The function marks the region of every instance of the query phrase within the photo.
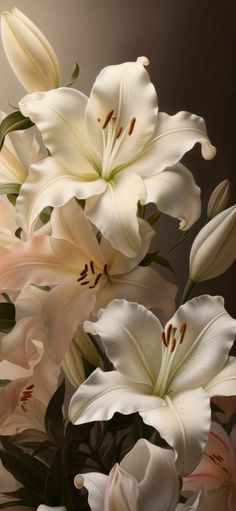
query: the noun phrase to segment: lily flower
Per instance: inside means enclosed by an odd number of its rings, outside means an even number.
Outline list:
[[[41,431],[45,431],[44,419],[47,406],[51,398],[57,387],[60,369],[60,366],[53,363],[46,355],[40,342],[35,341],[35,346],[38,351],[38,357],[31,362],[29,369],[25,369],[17,365],[4,360],[0,362],[0,370],[1,378],[12,381],[5,386],[0,388],[0,435],[13,435],[25,429],[35,428]]]
[[[157,429],[161,436],[176,450],[177,466],[178,472],[183,475],[190,473],[200,461],[207,440],[210,427],[210,397],[217,394],[224,395],[236,394],[236,358],[227,356],[234,340],[236,321],[227,314],[222,297],[211,297],[206,295],[195,298],[181,306],[164,328],[157,318],[143,306],[123,300],[115,300],[99,313],[99,319],[95,322],[87,321],[84,325],[85,331],[100,336],[108,357],[116,370],[107,372],[96,369],[74,394],[69,405],[69,417],[73,424],[81,424],[97,420],[109,420],[116,411],[125,414],[139,412],[145,423]]]
[[[15,74],[23,86],[28,91],[43,91],[56,88],[59,84],[59,77],[60,73],[58,60],[56,55],[48,40],[33,22],[17,8],[14,8],[10,11],[3,11],[1,14],[1,35],[3,45],[7,59]]]
[[[195,493],[204,490],[203,497],[199,511],[234,511],[236,508],[236,427],[235,425],[229,437],[224,430],[217,422],[212,422],[211,428],[206,448],[205,448],[202,460],[193,472],[183,479],[182,493],[188,496],[190,491]]]
[[[88,491],[88,502],[92,511],[157,511],[174,511],[191,509],[193,510],[197,509],[198,499],[193,499],[196,501],[196,505],[190,508],[185,505],[180,508],[178,504],[179,498],[179,488],[178,475],[176,471],[174,456],[172,451],[158,447],[141,438],[122,460],[120,464],[116,464],[111,470],[108,476],[97,472],[78,474],[75,478],[75,486],[80,490],[84,485]]]
[[[203,119],[187,112],[180,112],[172,116],[158,112],[157,96],[153,85],[143,64],[143,58],[136,61],[105,67],[97,77],[89,98],[77,90],[66,88],[61,88],[43,93],[34,93],[23,98],[19,104],[22,114],[28,117],[36,124],[51,155],[36,165],[32,165],[29,177],[23,186],[17,202],[18,219],[25,231],[29,232],[40,211],[47,206],[60,207],[75,196],[79,199],[86,199],[85,215],[117,249],[129,257],[134,257],[141,249],[141,238],[137,216],[137,203],[146,204],[152,202],[156,203],[159,210],[181,220],[180,228],[186,230],[196,221],[200,213],[199,191],[190,172],[177,162],[198,142],[201,144],[203,157],[210,160],[215,154],[215,148],[210,144]]]
[[[42,313],[45,326],[45,348],[56,363],[61,362],[72,338],[77,329],[89,316],[93,312],[97,311],[115,297],[138,301],[148,306],[158,308],[163,316],[168,316],[174,309],[176,286],[166,281],[153,268],[138,266],[147,252],[154,232],[147,222],[140,220],[140,230],[142,241],[142,249],[136,257],[132,258],[126,257],[112,248],[108,241],[103,238],[99,244],[91,225],[84,217],[82,209],[73,198],[64,207],[55,209],[51,216],[52,236],[36,236],[25,242],[21,241],[6,248],[0,254],[0,286],[2,290],[18,290],[25,286],[32,284],[43,286],[53,286],[43,304]]]

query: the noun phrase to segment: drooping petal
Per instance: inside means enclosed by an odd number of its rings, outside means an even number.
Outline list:
[[[91,162],[88,148],[89,144],[85,130],[85,110],[87,103],[87,97],[77,90],[70,88],[63,87],[46,92],[33,93],[26,96],[19,102],[19,107],[24,116],[29,117],[37,126],[42,136],[43,140],[51,155],[55,157],[68,171],[68,173],[73,174],[78,177],[86,176],[95,179],[97,174]]]
[[[95,234],[89,221],[84,216],[83,210],[76,201],[75,199],[71,199],[68,203],[61,207],[53,210],[51,218],[52,230],[52,236],[66,240],[75,245],[87,256],[88,260],[92,260],[96,264],[101,267],[103,267],[107,259],[105,259],[106,253],[105,251],[103,255]]]
[[[16,218],[18,223],[28,235],[30,234],[33,224],[42,210],[48,206],[59,207],[63,205],[75,196],[81,199],[84,199],[89,196],[103,193],[106,188],[105,181],[96,177],[91,180],[81,179],[76,175],[71,173],[67,167],[62,164],[54,157],[48,157],[31,166],[29,177],[22,186],[16,202]]]
[[[69,418],[73,424],[81,424],[97,420],[110,420],[116,411],[125,414],[130,414],[142,410],[156,409],[164,404],[163,400],[155,396],[149,395],[150,387],[142,384],[135,384],[123,375],[116,371],[103,372],[98,367],[79,388],[72,397],[70,403],[68,412]]]
[[[182,230],[188,230],[199,217],[201,212],[200,190],[194,180],[192,173],[185,167],[179,163],[171,168],[166,169],[162,172],[154,176],[149,177],[144,180],[147,192],[145,203],[153,202],[156,204],[159,211],[169,215],[180,220],[179,228]]]
[[[19,242],[12,245],[3,250],[0,255],[0,284],[2,290],[7,289],[16,290],[33,283],[43,286],[55,284],[75,274],[75,269],[65,265],[52,248],[51,238],[46,236],[35,236],[27,242]],[[63,242],[66,246],[64,250],[67,248],[68,256],[70,255],[70,249],[71,245],[65,241]]]
[[[216,153],[216,149],[211,144],[207,135],[205,123],[202,118],[188,112],[181,111],[172,116],[162,112],[158,114],[156,130],[154,136],[149,142],[141,154],[136,160],[129,164],[129,169],[144,177],[152,176],[162,171],[166,168],[175,165],[183,156],[187,152],[197,143],[201,143],[202,156],[206,159],[210,159],[214,157]]]
[[[223,396],[227,396],[236,395],[236,357],[230,357],[222,369],[217,375],[213,378],[205,385],[205,389],[209,396],[212,397],[216,395]]]
[[[161,435],[176,451],[176,465],[178,473],[183,476],[189,474],[194,469],[201,459],[207,440],[210,427],[211,414],[209,398],[203,389],[200,388],[192,390],[188,390],[177,394],[173,393],[165,396],[165,400],[166,406],[157,408],[154,410],[140,411],[140,414],[145,422],[158,430]]]
[[[151,389],[155,384],[161,362],[162,352],[162,344],[161,339],[162,327],[159,321],[152,313],[142,306],[135,303],[131,303],[124,300],[114,300],[106,308],[100,311],[98,321],[94,323],[87,321],[84,325],[85,330],[91,334],[100,336],[108,357],[112,362],[115,368],[135,383],[148,385]]]
[[[108,511],[112,510],[117,511],[121,510],[126,511],[138,511],[137,502],[138,492],[138,488],[137,481],[130,474],[126,472],[117,464],[113,466],[113,467],[109,474],[106,486],[104,502],[104,511]]]
[[[142,179],[133,173],[125,171],[116,175],[112,181],[107,182],[107,187],[104,193],[98,197],[94,196],[87,199],[84,212],[86,217],[93,223],[110,242],[114,248],[123,253],[128,257],[135,257],[141,248],[141,238],[139,232],[139,226],[137,216],[137,204],[139,200],[144,200],[146,194],[144,185]]]
[[[45,326],[45,350],[54,362],[60,364],[68,348],[68,346],[78,326],[85,321],[94,307],[96,290],[80,285],[76,280],[67,280],[61,284],[53,288],[49,293],[44,303],[42,313]]]
[[[138,481],[138,508],[140,511],[146,509],[149,511],[156,511],[158,501],[158,511],[175,511],[179,498],[179,484],[175,464],[174,455],[172,451],[158,447],[141,438],[135,445],[132,450],[128,452],[121,462],[121,466],[125,471],[133,476]]]
[[[103,148],[103,127],[106,121],[108,113],[112,111],[115,118],[116,128],[116,134],[122,127],[122,132],[119,138],[122,138],[118,151],[113,162],[113,168],[114,168],[132,158],[141,150],[154,133],[156,123],[157,107],[157,99],[155,89],[144,66],[139,62],[127,62],[122,64],[104,68],[97,77],[89,98],[86,110],[86,117],[87,131],[91,139],[97,154],[102,154]],[[132,119],[135,119],[135,123],[132,133],[129,134]]]
[[[80,489],[84,486],[88,491],[88,501],[91,511],[104,511],[104,498],[105,492],[108,476],[104,474],[97,472],[91,472],[89,473],[78,474],[75,478],[75,486]]]
[[[169,385],[176,393],[187,388],[194,388],[206,385],[222,368],[227,361],[229,351],[233,343],[235,334],[236,321],[225,311],[223,297],[213,297],[204,295],[193,299],[181,306],[166,326],[167,331],[170,324],[177,329],[176,337],[178,345],[174,351],[169,380]],[[186,329],[181,342],[181,336],[180,332],[186,324]]]
[[[134,301],[147,307],[148,308],[154,308],[158,310],[158,316],[164,323],[173,313],[175,309],[175,298],[177,290],[175,285],[167,281],[156,271],[152,268],[139,266],[126,274],[110,276],[104,286],[101,286],[97,294],[96,307],[97,310],[107,305],[112,299],[124,299],[130,301]]]
[[[141,239],[141,246],[139,251],[135,257],[128,257],[113,248],[113,247],[109,241],[103,237],[102,238],[100,244],[101,251],[102,251],[106,260],[109,270],[109,275],[118,275],[130,272],[132,270],[140,263],[147,253],[153,238],[156,233],[149,223],[139,218],[138,219],[139,228],[139,232]]]

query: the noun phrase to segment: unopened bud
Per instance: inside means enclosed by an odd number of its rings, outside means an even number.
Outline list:
[[[236,259],[236,204],[218,214],[203,227],[196,237],[192,246],[190,257],[190,277],[194,282],[198,282],[214,278],[220,275],[226,271]]]
[[[2,41],[6,56],[12,69],[23,86],[28,92],[41,91],[45,91],[59,87],[59,64],[55,52],[46,38],[33,22],[19,10],[13,7],[12,11],[3,11],[1,14],[1,31]]]
[[[208,204],[207,211],[207,215],[208,219],[210,219],[214,217],[225,209],[228,203],[230,194],[230,186],[229,181],[230,180],[226,179],[225,180],[218,184],[211,194]]]
[[[94,346],[92,341],[86,332],[84,331],[82,326],[78,328],[76,333],[73,338],[65,355],[63,362],[63,369],[67,377],[72,385],[77,389],[86,378],[86,373],[84,365],[84,361],[88,361],[92,366],[96,367],[100,366],[100,359],[97,351]]]

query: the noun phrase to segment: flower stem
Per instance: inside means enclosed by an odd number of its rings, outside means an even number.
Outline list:
[[[196,282],[190,278],[189,279],[184,290],[181,300],[180,305],[183,305],[188,299],[190,295],[196,284]]]

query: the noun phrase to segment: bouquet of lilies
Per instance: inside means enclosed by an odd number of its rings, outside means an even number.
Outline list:
[[[0,509],[54,511],[234,511],[236,507],[236,430],[232,398],[236,393],[236,359],[230,352],[235,339],[236,321],[225,310],[223,297],[205,294],[191,299],[192,290],[198,283],[216,277],[226,271],[236,259],[236,204],[228,208],[229,182],[224,180],[214,189],[209,200],[205,224],[193,241],[189,259],[189,278],[180,303],[176,304],[177,287],[171,275],[173,268],[168,260],[150,246],[156,237],[161,248],[161,231],[154,230],[162,214],[179,219],[180,238],[176,246],[181,244],[201,213],[200,191],[191,172],[179,160],[198,142],[204,159],[212,159],[216,152],[208,137],[204,120],[199,116],[183,111],[171,116],[158,111],[157,95],[146,68],[149,64],[147,57],[104,68],[97,77],[89,97],[72,87],[80,71],[77,63],[68,83],[62,87],[57,56],[46,38],[30,19],[16,8],[1,13],[1,36],[5,54],[16,76],[27,91],[17,108],[9,113],[1,112],[0,139]]]

